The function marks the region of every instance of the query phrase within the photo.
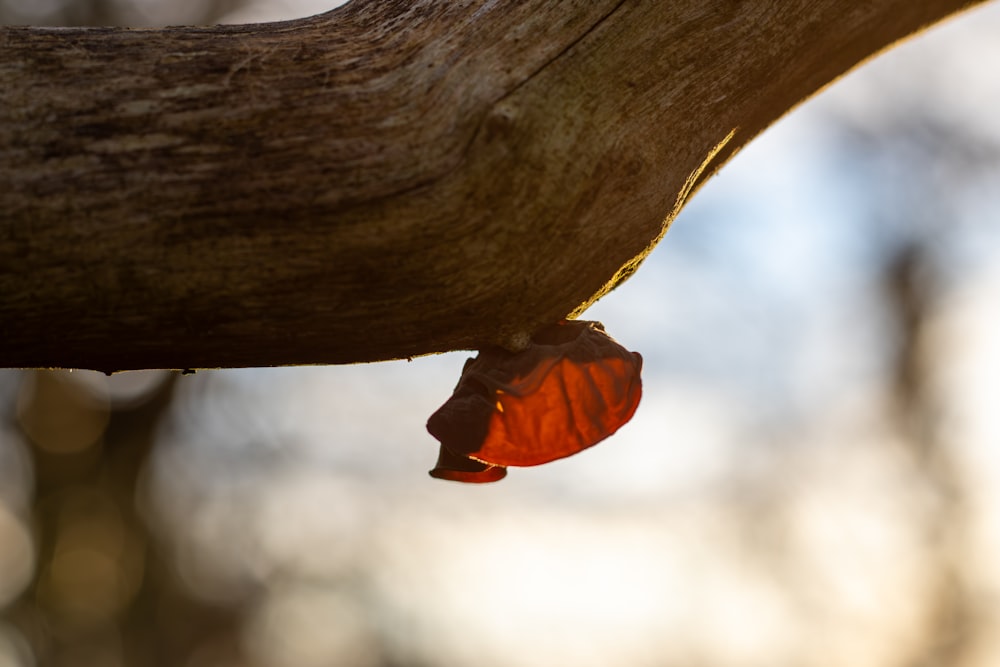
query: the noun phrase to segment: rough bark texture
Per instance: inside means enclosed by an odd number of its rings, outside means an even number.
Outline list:
[[[271,24],[147,30],[0,28],[0,366],[61,366],[115,370],[374,361],[493,344],[517,347],[538,327],[580,310],[634,270],[699,183],[752,137],[800,101],[873,54],[976,0],[782,1],[478,0],[358,0],[318,17]]]

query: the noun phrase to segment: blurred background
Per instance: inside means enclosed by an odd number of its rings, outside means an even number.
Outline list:
[[[645,359],[645,396],[635,419],[611,440],[572,458],[533,469],[516,469],[500,484],[472,487],[430,479],[438,447],[424,429],[425,419],[449,396],[467,353],[364,366],[232,370],[194,374],[0,371],[0,667],[68,666],[121,667],[532,667],[609,665],[727,667],[994,667],[1000,663],[1000,182],[1000,7],[994,2],[906,43],[835,84],[767,131],[703,188],[638,274],[586,314]],[[0,0],[2,23],[167,25],[295,18],[331,8],[330,0]]]

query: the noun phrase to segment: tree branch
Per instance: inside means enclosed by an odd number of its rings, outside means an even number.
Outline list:
[[[499,344],[515,348],[536,328],[581,310],[636,268],[696,187],[757,133],[801,101],[866,58],[976,0],[880,0],[846,5],[835,0],[789,0],[785,2],[554,0],[471,2],[358,0],[318,17],[271,24],[147,30],[0,28],[0,366],[64,366],[106,370],[361,362]]]

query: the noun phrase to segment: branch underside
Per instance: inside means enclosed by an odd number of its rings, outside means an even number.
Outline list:
[[[666,3],[570,0],[471,2],[357,0],[318,17],[272,24],[148,30],[0,28],[0,366],[126,369],[224,367],[373,361],[496,344],[510,347],[540,327],[582,309],[637,266],[697,186],[752,137],[815,91],[890,44],[975,2],[887,0],[847,8],[835,1],[794,0],[776,5],[695,0]]]

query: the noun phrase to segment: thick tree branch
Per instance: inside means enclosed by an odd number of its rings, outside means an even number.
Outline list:
[[[0,366],[65,366],[111,370],[371,361],[494,344],[516,346],[530,331],[584,307],[636,267],[698,184],[757,133],[803,99],[878,51],[976,0],[788,1],[773,3],[691,0],[652,2],[613,0],[357,1],[310,19],[262,25],[149,30],[0,28]]]

